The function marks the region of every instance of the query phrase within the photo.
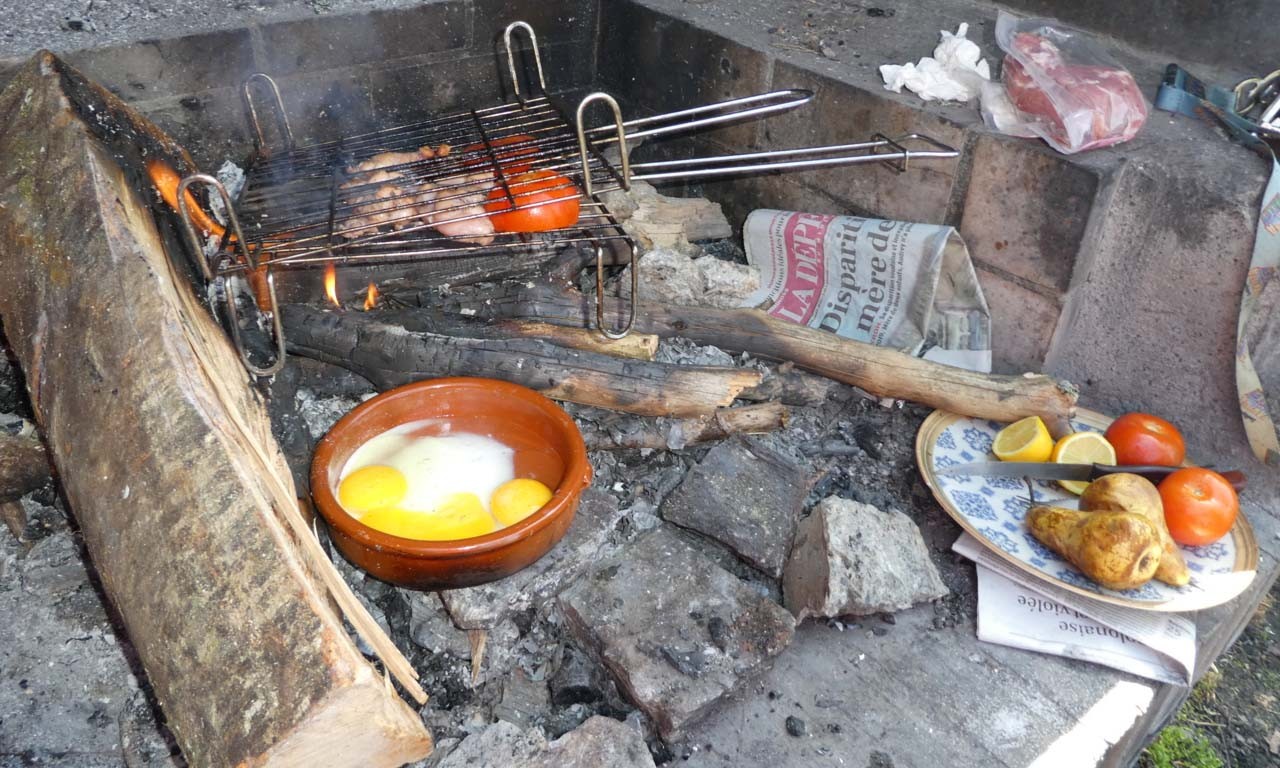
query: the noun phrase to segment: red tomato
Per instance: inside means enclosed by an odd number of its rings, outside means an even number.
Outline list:
[[[580,213],[580,203],[576,186],[567,178],[546,170],[520,174],[509,180],[508,184],[517,206],[532,206],[511,211],[512,205],[501,185],[491,190],[485,208],[496,231],[501,232],[538,232],[559,229],[571,226],[578,221]],[[570,199],[556,200],[571,195],[575,196]]]
[[[1183,437],[1176,427],[1164,419],[1146,413],[1128,413],[1116,419],[1105,432],[1105,438],[1115,449],[1118,465],[1152,465],[1179,466],[1185,458],[1185,445]]]
[[[1214,471],[1197,467],[1187,467],[1171,474],[1160,482],[1160,500],[1164,505],[1164,520],[1174,541],[1192,547],[1211,544],[1226,535],[1236,523],[1236,517],[1240,512],[1240,499],[1226,478]]]
[[[509,175],[519,174],[528,171],[537,152],[533,137],[521,134],[491,140],[490,145],[495,148],[495,154],[504,172]],[[464,146],[462,152],[477,156],[464,160],[463,165],[469,167],[489,165],[490,159],[484,143],[479,143]],[[497,148],[520,143],[522,146],[498,152]]]

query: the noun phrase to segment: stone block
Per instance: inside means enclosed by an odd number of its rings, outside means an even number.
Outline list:
[[[109,88],[128,101],[140,101],[187,94],[217,88],[239,88],[244,79],[255,70],[250,31],[243,28],[167,39],[154,40],[83,50],[67,54],[65,59],[89,77]]]
[[[1061,296],[1067,289],[1100,184],[1097,174],[1033,142],[984,134],[977,136],[973,144],[969,178],[959,229],[974,258]]]
[[[549,744],[546,750],[536,756],[527,768],[564,768],[568,766],[579,766],[607,768],[654,768],[654,762],[640,734],[619,721],[601,716],[593,716],[577,728]]]
[[[771,60],[766,54],[690,23],[625,0],[608,0],[601,5],[601,30],[598,51],[598,77],[605,90],[649,110],[666,112],[768,91]],[[747,120],[725,127],[700,131],[701,136],[719,141],[742,150],[755,145],[759,122]],[[598,120],[603,120],[604,108],[600,109]]]
[[[931,560],[918,526],[902,512],[894,510],[883,511],[872,505],[829,496],[800,524],[787,566],[783,587],[786,606],[800,621],[809,616],[824,617],[857,616],[903,610],[915,604],[945,596],[948,592]]]
[[[769,118],[761,123],[763,147],[776,149],[869,141],[876,132],[891,137],[920,132],[959,150],[964,148],[966,126],[900,101],[881,89],[847,82],[782,61],[776,64],[771,89],[798,88],[814,91],[814,100],[807,105]],[[948,212],[961,165],[958,160],[922,161],[902,173],[880,163],[787,173],[792,179],[850,203],[858,213],[885,218],[942,224]]]
[[[726,545],[746,561],[774,578],[781,576],[798,518],[809,490],[807,474],[794,462],[750,438],[736,437],[715,445],[697,466],[690,470],[679,487],[668,496],[661,508],[661,516],[670,522],[699,532]]]
[[[1181,153],[1170,161],[1130,160],[1118,173],[1106,202],[1106,215],[1096,228],[1088,253],[1077,265],[1068,300],[1046,364],[1048,372],[1071,379],[1082,387],[1085,403],[1114,412],[1149,410],[1176,422],[1188,438],[1191,459],[1226,461],[1228,456],[1239,456],[1246,443],[1236,397],[1233,354],[1240,295],[1248,266],[1259,207],[1258,190],[1264,188],[1266,165],[1245,148],[1206,136],[1193,152]]]
[[[498,581],[474,587],[440,592],[440,596],[457,626],[466,629],[489,629],[514,613],[542,605],[558,594],[595,563],[621,515],[614,498],[606,493],[593,488],[584,493],[572,524],[566,536],[545,556],[525,569]]]
[[[1061,312],[1061,304],[1040,288],[999,270],[988,268],[983,262],[975,260],[976,273],[991,312],[992,322],[993,370],[998,373],[1018,373],[1042,370],[1046,356],[1049,352]]]
[[[461,49],[469,44],[467,4],[459,0],[445,0],[407,8],[381,10],[360,14],[318,16],[264,25],[261,29],[264,45],[263,70],[273,76],[341,68]]]
[[[547,742],[539,730],[533,729],[526,731],[514,724],[503,721],[497,721],[483,730],[468,736],[449,754],[439,762],[438,768],[515,768],[528,765],[538,753],[546,748]]]
[[[647,714],[664,738],[671,738],[760,671],[789,643],[795,628],[791,615],[661,527],[643,536],[622,552],[600,563],[594,571],[561,595],[559,602],[571,632],[604,663],[627,697]]]

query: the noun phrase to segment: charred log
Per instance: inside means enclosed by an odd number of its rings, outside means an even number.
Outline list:
[[[792,363],[801,368],[862,389],[875,396],[908,400],[959,414],[1007,422],[1029,415],[1042,416],[1055,433],[1066,433],[1068,419],[1074,412],[1077,393],[1068,385],[1041,374],[1004,375],[984,374],[952,367],[779,320],[757,310],[675,306],[641,300],[635,330],[663,337],[681,336],[702,344]],[[469,303],[465,297],[434,301],[445,310],[459,312],[465,310],[486,318],[536,318],[546,322],[587,328],[595,325],[594,298],[549,282],[501,285],[482,302]],[[606,297],[606,322],[621,323],[626,301]]]
[[[625,423],[592,425],[584,429],[584,438],[589,449],[598,450],[651,449],[656,450],[677,450],[685,447],[724,439],[734,434],[760,434],[780,430],[786,426],[789,415],[786,407],[779,403],[762,403],[754,405],[721,409],[710,415],[692,419],[656,420],[629,420]]]
[[[383,322],[377,312],[329,312],[305,305],[286,305],[281,311],[290,352],[347,367],[385,389],[425,378],[444,376],[468,376],[498,378],[527,386],[556,399],[644,415],[688,417],[705,415],[730,404],[745,389],[759,384],[762,375],[755,371],[726,368],[679,366],[618,358],[610,355],[574,350],[533,338],[490,339],[443,335],[424,331],[408,331],[400,324]]]

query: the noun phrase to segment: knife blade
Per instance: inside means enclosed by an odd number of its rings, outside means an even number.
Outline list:
[[[1182,467],[1150,465],[1121,465],[1020,462],[976,462],[939,468],[934,471],[939,475],[969,475],[1003,477],[1029,477],[1037,479],[1091,481],[1108,474],[1123,473],[1137,474],[1156,484]],[[1231,470],[1219,473],[1239,492],[1245,486],[1245,477],[1242,472]]]

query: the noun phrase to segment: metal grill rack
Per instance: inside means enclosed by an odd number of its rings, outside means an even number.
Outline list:
[[[504,38],[514,102],[297,147],[276,83],[263,73],[252,75],[242,89],[258,149],[238,199],[234,203],[217,179],[200,173],[183,179],[177,193],[179,211],[194,253],[205,253],[186,192],[193,185],[207,186],[225,202],[229,232],[200,267],[207,281],[219,284],[232,337],[245,365],[256,375],[272,375],[284,362],[284,345],[272,278],[274,269],[329,263],[343,264],[426,260],[555,249],[576,245],[595,249],[597,256],[597,328],[612,339],[627,335],[636,317],[634,301],[627,324],[616,329],[605,326],[603,302],[603,251],[610,246],[626,248],[632,267],[632,296],[637,295],[638,273],[635,246],[601,200],[601,193],[630,187],[633,181],[695,178],[873,162],[887,163],[901,172],[914,160],[956,157],[956,150],[916,133],[895,140],[879,135],[860,143],[631,164],[627,142],[795,109],[811,100],[814,94],[801,90],[776,91],[624,122],[618,102],[602,91],[586,96],[572,114],[547,91],[535,33],[527,23],[517,21],[506,28]],[[274,340],[274,359],[265,366],[252,362],[240,338],[235,297],[237,276],[249,277]],[[572,226],[536,233],[490,232],[490,217],[499,214],[578,200],[580,215]],[[525,32],[536,70],[535,94],[522,92],[512,35]],[[283,148],[268,146],[254,92],[265,87]],[[598,102],[608,107],[613,122],[589,127],[587,113]],[[543,195],[534,202],[525,196],[536,187]]]

